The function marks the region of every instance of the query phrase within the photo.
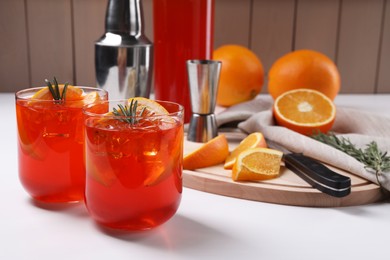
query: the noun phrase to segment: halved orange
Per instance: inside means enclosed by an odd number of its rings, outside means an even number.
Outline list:
[[[232,169],[238,155],[243,151],[247,149],[252,148],[261,147],[266,148],[267,146],[265,139],[262,133],[258,132],[254,132],[243,139],[240,143],[229,155],[226,159],[224,164],[224,168],[227,169]]]
[[[309,135],[320,132],[326,133],[330,130],[334,122],[336,114],[336,108],[332,100],[320,92],[315,90],[307,89],[296,89],[284,93],[277,98],[274,103],[273,110],[274,117],[278,125],[286,127],[292,130],[305,135]]]
[[[281,161],[283,153],[280,151],[267,148],[249,148],[239,154],[233,167],[232,172],[232,179],[235,181],[247,181],[264,180],[274,178],[279,176],[280,168]]]
[[[184,155],[183,162],[183,168],[190,170],[207,167],[219,164],[224,162],[229,153],[228,142],[225,135],[221,134],[199,147],[199,148],[188,154]]]

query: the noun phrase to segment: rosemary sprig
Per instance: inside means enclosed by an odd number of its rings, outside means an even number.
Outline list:
[[[312,136],[315,139],[321,142],[329,145],[353,157],[360,162],[363,163],[365,168],[373,170],[375,172],[377,181],[381,185],[379,180],[379,176],[386,172],[390,171],[390,156],[387,156],[387,152],[384,152],[379,149],[377,144],[374,140],[371,143],[367,144],[365,149],[361,149],[356,147],[350,140],[344,137],[338,137],[332,133],[329,134],[319,133]]]
[[[65,83],[65,84],[61,94],[60,92],[59,85],[57,80],[54,76],[53,83],[53,85],[49,80],[45,79],[46,84],[48,87],[52,95],[54,100],[59,101],[64,101],[66,97],[66,93],[69,83]],[[54,88],[53,86],[54,83]]]
[[[118,104],[119,110],[115,108],[113,108],[113,115],[121,117],[121,118],[118,119],[122,121],[122,122],[126,122],[130,124],[130,125],[134,125],[139,122],[138,121],[136,115],[137,117],[137,112],[138,100],[134,101],[134,99],[132,99],[129,106],[125,105],[124,107],[122,104]],[[139,114],[141,117],[144,112],[146,107],[143,107]],[[122,118],[124,115],[125,117],[126,118]]]

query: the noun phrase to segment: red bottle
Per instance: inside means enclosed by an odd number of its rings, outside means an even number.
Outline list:
[[[191,113],[190,98],[186,65],[186,61],[190,59],[211,59],[213,48],[214,20],[214,0],[153,0],[154,28],[154,43],[155,47],[154,68],[155,84],[154,82],[155,98],[159,100],[166,100],[176,102],[182,104],[185,109],[185,122],[189,122]]]

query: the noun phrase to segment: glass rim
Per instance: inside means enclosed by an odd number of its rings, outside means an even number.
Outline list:
[[[106,114],[113,111],[111,110],[110,110],[104,113],[96,113],[88,111],[87,110],[94,106],[103,104],[108,103],[106,104],[115,103],[121,103],[128,102],[129,98],[128,99],[124,98],[124,99],[101,100],[101,101],[85,105],[82,109],[84,115],[91,117],[97,117],[101,118],[103,117],[113,119],[135,118],[139,118],[143,117],[138,115],[136,116],[128,116],[122,115],[118,116],[114,115],[110,115]],[[168,114],[160,114],[147,116],[146,118],[159,118],[169,116],[177,116],[181,114],[181,117],[184,117],[184,106],[178,103],[172,101],[158,100],[151,100],[160,104],[170,104],[176,106],[177,106],[177,110],[173,112],[169,112]]]
[[[35,101],[46,102],[53,102],[53,100],[48,100],[32,98],[32,96],[28,97],[25,97],[19,96],[26,93],[31,92],[35,93],[40,90],[47,87],[48,86],[40,86],[38,87],[34,87],[22,89],[15,92],[15,98],[18,100],[26,100],[31,101],[31,100]],[[108,97],[109,92],[101,88],[96,87],[84,86],[79,86],[75,85],[74,87],[77,87],[81,89],[86,90],[97,91],[105,93]],[[78,101],[80,100],[68,100],[65,102],[73,102]]]

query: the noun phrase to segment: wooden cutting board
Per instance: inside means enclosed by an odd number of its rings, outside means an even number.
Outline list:
[[[183,184],[185,187],[216,194],[243,199],[279,204],[300,206],[317,207],[334,207],[360,205],[372,203],[382,200],[386,197],[382,192],[379,186],[359,177],[345,171],[327,166],[336,172],[351,177],[351,192],[348,196],[341,198],[337,198],[323,193],[313,188],[303,180],[288,169],[282,166],[280,177],[271,180],[250,182],[236,182],[231,179],[231,170],[224,170],[222,164],[220,165],[198,169],[194,171],[183,170]],[[228,137],[230,150],[234,148],[245,137],[240,133],[229,133]],[[184,140],[184,154],[188,153],[196,149],[202,144],[191,142]]]

